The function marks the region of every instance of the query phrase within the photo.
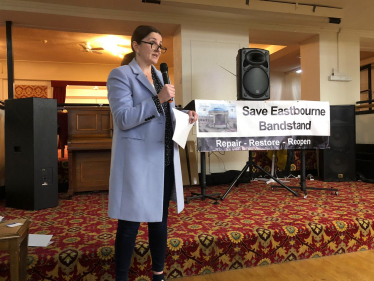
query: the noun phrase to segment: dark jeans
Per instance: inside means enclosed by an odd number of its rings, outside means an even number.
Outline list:
[[[174,176],[173,163],[165,167],[164,186],[164,196],[163,215],[162,222],[158,222],[148,223],[149,240],[149,244],[152,260],[152,267],[153,271],[159,272],[163,271],[164,266],[167,242],[167,223],[169,203],[174,182]],[[115,246],[115,281],[128,281],[128,274],[132,256],[134,250],[136,238],[140,224],[140,222],[135,222],[120,220],[118,220],[118,225]]]

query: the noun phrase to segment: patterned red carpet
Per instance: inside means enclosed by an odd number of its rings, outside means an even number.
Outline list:
[[[170,209],[168,246],[165,270],[169,279],[173,278],[289,261],[370,249],[374,249],[373,211],[374,207],[374,185],[360,182],[346,183],[328,183],[307,180],[307,186],[338,188],[340,193],[336,196],[324,191],[308,191],[307,200],[302,196],[296,197],[282,188],[273,191],[263,182],[255,182],[234,187],[225,200],[216,205],[211,201],[193,200],[180,215],[176,215],[174,205]],[[29,248],[28,263],[29,280],[114,280],[114,242],[116,230],[116,221],[107,218],[107,192],[76,194],[72,200],[67,200],[66,195],[60,194],[59,207],[37,211],[28,211],[6,208],[3,201],[0,207],[0,214],[7,219],[22,218],[30,218],[32,222],[30,230],[31,234],[53,234],[52,244],[45,248]],[[131,269],[131,280],[150,280],[151,272],[150,254],[147,239],[147,226],[142,224],[140,230]],[[0,252],[0,280],[9,280],[9,257],[7,253]],[[208,188],[209,192],[225,192],[228,185]],[[190,191],[199,191],[199,188],[190,188],[185,191],[189,195]],[[297,181],[293,180],[291,185],[297,185]]]

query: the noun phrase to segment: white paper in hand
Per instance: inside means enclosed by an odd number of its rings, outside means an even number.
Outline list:
[[[173,107],[174,116],[175,114],[176,124],[172,140],[178,144],[178,145],[184,149],[185,147],[189,132],[194,124],[190,124],[189,121],[189,115],[174,108]]]

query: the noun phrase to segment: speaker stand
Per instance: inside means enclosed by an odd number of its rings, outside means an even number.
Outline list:
[[[237,187],[237,182],[240,178],[245,172],[248,168],[252,168],[253,166],[257,168],[263,172],[272,179],[279,184],[284,188],[285,188],[294,195],[297,196],[298,194],[280,181],[255,163],[252,158],[252,154],[250,150],[249,153],[249,159],[246,163],[246,164],[240,173],[237,177],[232,183],[225,193],[221,198],[221,200],[224,200],[227,195],[235,184]]]
[[[330,188],[307,187],[306,188],[306,184],[305,157],[305,149],[301,149],[301,171],[300,182],[300,186],[289,186],[289,188],[300,189],[303,193],[304,191],[304,198],[307,198],[307,189],[312,190],[321,190],[330,191],[332,195],[335,192],[336,195],[338,195],[338,189]],[[271,189],[273,190],[277,188],[283,188],[283,186],[272,186]]]
[[[220,193],[206,194],[206,156],[205,152],[200,152],[201,158],[201,179],[200,183],[201,187],[201,193],[195,193],[191,192],[192,196],[188,197],[185,198],[185,203],[187,203],[188,204],[190,200],[202,198],[200,199],[202,200],[208,199],[215,200],[215,203],[212,203],[217,205],[219,204],[218,200],[220,199]]]

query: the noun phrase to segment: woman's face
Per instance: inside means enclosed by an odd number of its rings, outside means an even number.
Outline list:
[[[144,42],[153,43],[155,44],[152,47],[156,49],[155,45],[162,45],[162,38],[160,34],[153,32],[152,32],[142,40],[141,44],[137,44],[136,42],[133,42],[133,46],[135,51],[138,55],[137,60],[138,58],[148,65],[155,64],[157,64],[159,58],[161,54],[161,50],[159,48],[156,52],[151,48],[151,44],[144,43]]]

